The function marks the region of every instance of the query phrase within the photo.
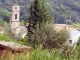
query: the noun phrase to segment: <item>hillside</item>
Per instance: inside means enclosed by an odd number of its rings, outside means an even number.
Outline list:
[[[66,23],[66,21],[69,23],[75,22],[73,23],[79,22],[80,24],[80,16],[79,18],[80,14],[80,0],[47,0],[48,4],[45,4],[51,9],[49,10],[54,18],[54,22],[57,23]],[[11,6],[17,2],[15,0],[0,0],[0,17],[2,17],[4,21],[5,20],[7,19],[8,21],[11,15],[10,11],[11,13]],[[21,20],[27,20],[28,19],[29,9],[31,1],[32,0],[18,0],[17,4],[18,3],[21,7],[21,11],[20,16],[21,14]]]

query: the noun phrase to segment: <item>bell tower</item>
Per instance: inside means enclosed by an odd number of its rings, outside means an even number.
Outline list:
[[[17,4],[16,4],[12,6],[12,16],[11,25],[11,29],[17,29],[15,28],[19,27],[20,21],[20,6]]]

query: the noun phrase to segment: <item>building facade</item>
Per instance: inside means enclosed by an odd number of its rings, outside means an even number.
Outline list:
[[[20,6],[18,5],[13,5],[12,8],[12,16],[11,25],[11,29],[15,29],[19,27],[20,23]]]

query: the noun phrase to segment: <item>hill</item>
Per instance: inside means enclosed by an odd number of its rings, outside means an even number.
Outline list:
[[[80,23],[80,16],[79,18],[80,14],[80,0],[47,0],[48,4],[46,4],[50,9],[49,10],[54,18],[54,22],[57,23],[66,23],[67,20],[67,23],[71,24],[71,23],[75,22],[73,23],[78,23],[76,22]],[[15,0],[0,0],[0,17],[2,17],[4,21],[5,20],[7,19],[8,21],[11,15],[10,11],[11,13],[11,6],[17,2]],[[21,7],[21,11],[20,16],[21,14],[21,20],[27,20],[28,19],[29,9],[31,1],[32,0],[18,0],[17,4],[18,3]]]

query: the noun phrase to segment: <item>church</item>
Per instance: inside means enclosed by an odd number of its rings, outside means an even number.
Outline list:
[[[16,38],[24,38],[27,33],[27,29],[26,26],[20,26],[20,6],[18,4],[14,4],[12,7],[12,16],[11,23],[10,27],[12,32],[14,33]]]

